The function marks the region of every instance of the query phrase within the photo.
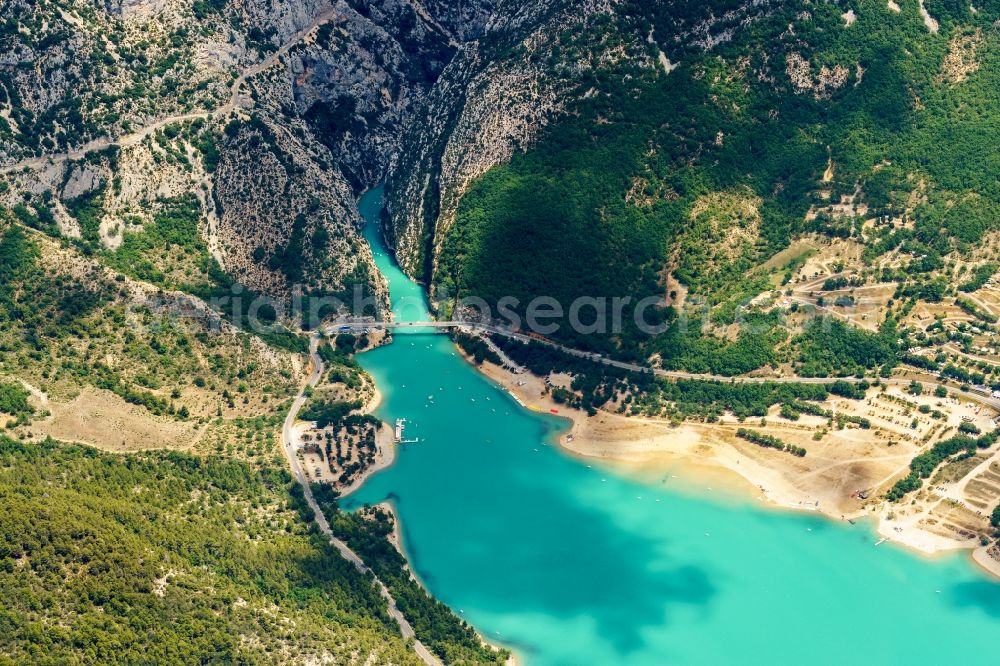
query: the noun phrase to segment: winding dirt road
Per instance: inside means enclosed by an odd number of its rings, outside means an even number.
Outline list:
[[[416,638],[413,628],[399,609],[394,598],[386,586],[374,574],[361,558],[344,542],[334,535],[326,518],[314,498],[309,481],[302,469],[295,452],[293,425],[307,398],[305,390],[316,386],[323,374],[323,363],[318,353],[319,337],[313,336],[310,342],[310,358],[314,369],[294,401],[285,420],[282,432],[282,449],[294,477],[301,487],[306,501],[314,513],[314,521],[320,530],[345,559],[352,563],[358,571],[364,574],[371,574],[383,597],[387,600],[389,614],[397,624],[403,637],[407,639],[413,639],[414,650],[423,662],[431,666],[442,666],[440,660],[433,654]]]
[[[67,152],[28,158],[0,168],[0,175],[8,174],[26,169],[35,170],[69,161],[82,159],[90,152],[103,150],[113,146],[126,147],[138,144],[158,130],[174,123],[204,119],[213,116],[223,117],[238,109],[250,108],[253,99],[242,95],[242,89],[247,80],[265,71],[278,63],[281,58],[292,48],[319,26],[344,15],[339,9],[329,8],[320,13],[305,27],[296,33],[284,44],[266,58],[242,71],[230,86],[229,100],[215,109],[195,111],[169,116],[155,121],[134,132],[116,138],[106,137],[95,139]]]

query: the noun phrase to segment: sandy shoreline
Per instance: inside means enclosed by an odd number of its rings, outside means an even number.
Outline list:
[[[715,483],[711,488],[742,497],[750,497],[778,507],[831,513],[816,505],[817,498],[788,484],[777,473],[742,455],[738,450],[706,443],[699,424],[685,424],[674,426],[668,422],[600,412],[595,417],[587,417],[586,413],[555,402],[548,396],[542,395],[543,380],[531,375],[514,375],[495,365],[484,362],[478,369],[532,411],[560,416],[569,420],[569,428],[559,435],[558,442],[563,449],[578,457],[604,460],[638,477],[656,478],[682,469],[698,485],[708,482]],[[840,518],[842,511],[832,517]]]
[[[981,546],[976,548],[972,554],[972,559],[980,568],[998,578],[1000,578],[1000,546],[993,545],[985,547]]]
[[[728,424],[713,425],[687,422],[677,425],[663,420],[622,416],[601,411],[594,417],[556,402],[546,395],[544,381],[533,375],[513,373],[485,361],[478,369],[528,409],[540,413],[555,414],[568,420],[568,429],[559,435],[558,443],[566,452],[582,458],[597,459],[641,480],[668,480],[683,490],[757,501],[772,509],[816,512],[836,521],[871,519],[879,537],[900,545],[922,556],[932,557],[957,550],[965,550],[976,565],[992,577],[1000,579],[1000,547],[981,547],[977,539],[957,540],[921,529],[915,520],[887,520],[894,508],[873,500],[867,503],[844,494],[843,487],[827,487],[821,470],[807,470],[805,461],[783,453],[765,451],[720,434]]]
[[[382,394],[373,382],[373,394],[363,406],[360,411],[364,414],[373,414],[381,403],[383,398]]]
[[[351,483],[344,487],[334,483],[334,488],[339,492],[340,496],[347,496],[359,489],[374,474],[391,466],[396,459],[396,447],[392,427],[388,424],[383,422],[376,436],[376,451],[373,464],[355,476]]]
[[[391,466],[396,458],[396,443],[394,439],[394,432],[391,424],[382,421],[376,436],[376,451],[373,464],[358,474],[349,485],[344,486],[334,483],[334,487],[341,496],[347,496],[359,489],[374,474]],[[382,402],[382,393],[374,386],[374,392],[372,396],[362,408],[361,413],[368,415],[372,415]]]

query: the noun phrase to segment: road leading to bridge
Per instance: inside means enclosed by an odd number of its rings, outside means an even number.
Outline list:
[[[314,369],[294,401],[285,419],[282,432],[282,449],[295,480],[299,483],[306,501],[313,512],[316,525],[345,559],[354,565],[359,572],[366,575],[370,573],[382,597],[386,600],[389,614],[397,624],[403,637],[407,639],[413,639],[414,650],[423,662],[431,666],[442,666],[440,660],[416,638],[413,628],[398,607],[396,601],[387,587],[349,546],[334,535],[328,521],[313,496],[308,477],[303,471],[297,457],[293,428],[299,413],[307,400],[306,390],[315,387],[321,378],[324,366],[318,352],[319,337],[313,336],[310,342],[310,358]]]
[[[499,335],[526,343],[531,342],[583,359],[632,372],[652,375],[669,379],[759,384],[770,383],[827,384],[835,381],[858,383],[869,380],[855,377],[809,377],[787,376],[774,377],[758,376],[730,376],[693,373],[655,368],[617,360],[594,353],[573,348],[548,340],[489,324],[453,320],[449,321],[410,322],[356,322],[328,328],[327,334],[345,330],[355,331],[374,330],[429,329],[435,332],[444,332],[450,329],[463,329]],[[993,397],[990,393],[972,389],[960,395],[1000,412],[1000,398]],[[930,387],[945,386],[932,376],[916,373],[920,382]],[[898,386],[909,386],[910,379],[886,378],[880,380],[889,385]]]

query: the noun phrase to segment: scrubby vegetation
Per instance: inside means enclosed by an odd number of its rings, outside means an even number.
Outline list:
[[[815,404],[797,400],[790,402],[783,403],[780,410],[780,416],[792,420],[798,420],[803,413],[830,419],[831,424],[835,423],[839,428],[843,428],[849,423],[856,424],[862,429],[870,429],[872,425],[870,419],[856,415],[838,414],[830,410],[825,409]]]
[[[739,418],[766,416],[768,409],[774,405],[792,401],[823,401],[829,395],[824,385],[785,383],[747,383],[731,384],[690,380],[671,381],[661,380],[659,386],[663,400],[674,403],[672,412],[683,418],[694,417],[710,420],[716,419],[726,412],[732,413]],[[639,407],[645,407],[645,397]]]
[[[302,353],[307,349],[307,341],[278,322],[279,301],[266,299],[236,283],[219,265],[210,253],[201,228],[201,209],[195,197],[191,195],[161,201],[151,221],[137,229],[123,231],[122,243],[114,250],[105,250],[98,234],[97,221],[100,199],[99,193],[85,198],[75,211],[82,230],[81,247],[85,253],[97,255],[101,261],[124,275],[167,289],[182,291],[202,298],[226,316],[231,323],[254,333],[272,345],[290,351]],[[264,303],[253,312],[259,322],[250,322],[250,307],[255,301]],[[238,296],[243,307],[236,308],[230,304]]]
[[[120,281],[110,278],[97,264],[84,260],[68,262],[62,257],[52,265],[43,260],[41,246],[46,244],[53,253],[53,241],[37,237],[17,224],[0,224],[0,372],[69,393],[71,386],[91,386],[111,391],[130,403],[140,405],[155,415],[171,415],[182,419],[195,414],[182,396],[193,390],[210,392],[218,401],[210,409],[235,409],[238,401],[247,410],[253,397],[254,409],[274,397],[283,397],[291,388],[291,370],[261,363],[249,336],[212,330],[212,322],[203,317],[178,317],[164,302],[138,300]]]
[[[998,321],[997,317],[985,311],[969,299],[961,297],[956,297],[955,304],[965,312],[975,318],[988,324],[994,324]]]
[[[119,272],[164,288],[194,292],[207,292],[213,284],[215,266],[199,227],[201,212],[197,201],[192,195],[162,202],[162,207],[153,217],[152,222],[143,226],[141,231],[125,232],[120,246],[115,251],[107,253],[106,262]]]
[[[664,333],[650,340],[646,348],[659,356],[660,366],[666,369],[731,376],[748,373],[778,362],[780,357],[775,348],[788,338],[788,333],[777,315],[749,314],[743,321],[744,327],[735,340],[724,339],[704,332],[702,320],[696,319],[671,324]]]
[[[11,107],[8,118],[0,118],[0,138],[8,155],[29,155],[75,148],[89,140],[120,133],[132,120],[183,112],[219,103],[221,82],[226,78],[222,71],[193,76],[191,72],[198,45],[209,35],[220,39],[219,19],[204,12],[205,6],[224,6],[223,0],[198,0],[195,7],[160,29],[136,26],[120,14],[97,5],[75,4],[71,7],[48,0],[33,2],[11,2],[6,5],[0,29],[0,49],[7,53],[31,52],[33,67],[6,66],[0,77],[0,104]],[[38,89],[44,89],[47,94],[39,100]]]

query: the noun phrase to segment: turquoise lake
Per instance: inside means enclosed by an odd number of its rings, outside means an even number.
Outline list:
[[[696,494],[673,487],[676,481],[640,482],[563,454],[553,442],[563,422],[526,411],[462,359],[446,336],[407,331],[396,335],[393,343],[358,356],[384,395],[376,415],[387,421],[407,418],[406,436],[420,438],[420,443],[401,446],[395,464],[374,476],[343,504],[348,507],[391,500],[397,509],[410,563],[427,588],[491,640],[512,648],[526,666],[598,664],[842,664],[852,660],[896,664],[996,664],[1000,629],[1000,588],[960,554],[928,561],[887,543],[875,548],[876,538],[869,526],[842,524],[814,516],[768,510],[736,498]],[[384,248],[372,222],[365,231],[395,303],[409,301],[398,319],[418,322],[428,317],[420,287],[406,278]],[[361,201],[362,214],[376,220],[382,192],[373,189]]]

